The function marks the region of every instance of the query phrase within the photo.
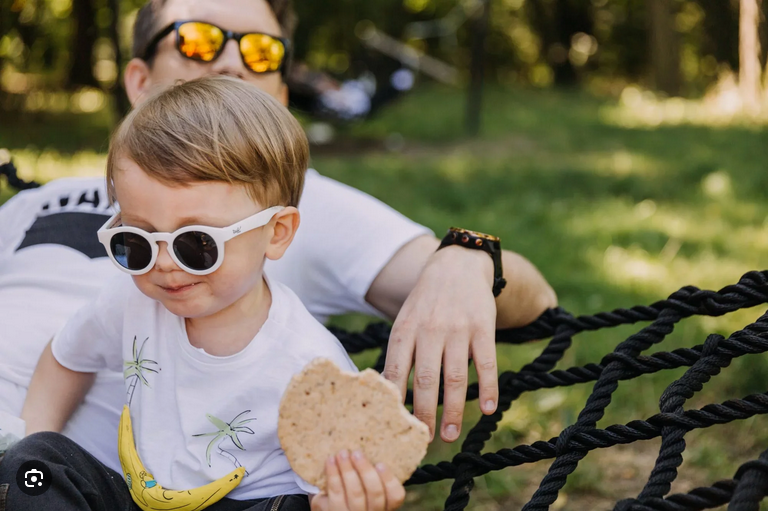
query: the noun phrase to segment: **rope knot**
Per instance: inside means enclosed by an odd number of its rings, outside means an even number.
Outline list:
[[[573,425],[569,426],[562,431],[557,440],[555,453],[558,457],[565,453],[567,450],[571,440],[574,435],[580,431],[576,424]]]

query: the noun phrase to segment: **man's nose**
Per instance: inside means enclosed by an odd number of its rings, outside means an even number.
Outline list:
[[[230,39],[226,43],[220,55],[213,63],[212,72],[216,74],[233,76],[244,80],[246,70],[243,63],[239,47],[239,43],[236,40]]]

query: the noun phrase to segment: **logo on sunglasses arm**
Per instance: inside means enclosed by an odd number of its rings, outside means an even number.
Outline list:
[[[232,233],[235,234],[240,234],[242,228],[240,227],[235,228],[237,229],[233,229]]]

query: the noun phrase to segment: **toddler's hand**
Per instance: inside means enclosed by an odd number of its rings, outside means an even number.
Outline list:
[[[405,496],[405,488],[383,464],[379,464],[374,468],[371,464],[358,450],[351,455],[346,451],[342,451],[335,457],[330,457],[326,462],[327,493],[316,495],[311,502],[311,511],[392,511],[398,509],[403,503]]]

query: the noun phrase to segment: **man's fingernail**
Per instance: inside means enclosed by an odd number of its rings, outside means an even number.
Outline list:
[[[363,455],[361,451],[360,450],[356,450],[352,452],[352,458],[358,460],[362,459]]]
[[[346,449],[339,452],[339,457],[342,459],[348,459],[349,457],[349,453]]]
[[[445,432],[447,437],[450,438],[454,438],[458,436],[458,429],[456,425],[452,424],[451,424],[446,427],[446,428]]]
[[[485,407],[487,411],[493,411],[495,408],[495,402],[492,400],[487,400],[485,404]]]
[[[382,463],[377,463],[375,466],[376,470],[380,472],[384,472],[385,470],[385,465]]]
[[[331,465],[335,465],[336,461],[335,457],[333,456],[329,456],[328,460],[327,460]]]

